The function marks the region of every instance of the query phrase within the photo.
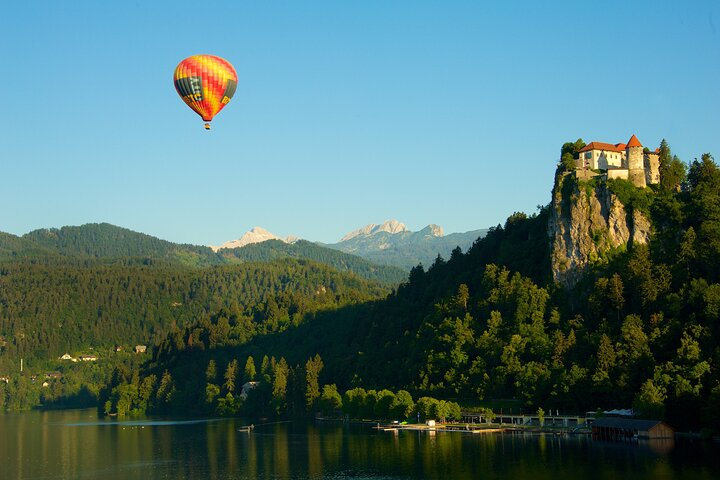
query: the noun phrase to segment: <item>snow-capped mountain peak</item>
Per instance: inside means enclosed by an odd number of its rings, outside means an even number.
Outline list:
[[[277,236],[261,227],[256,226],[241,236],[239,239],[228,241],[219,246],[210,246],[211,249],[216,252],[221,249],[228,249],[239,248],[250,244],[259,243],[269,240],[280,240],[287,243],[293,243],[298,240],[298,237],[290,236],[286,238],[282,238]]]

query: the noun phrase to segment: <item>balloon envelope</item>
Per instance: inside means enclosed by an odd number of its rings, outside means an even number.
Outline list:
[[[201,116],[204,121],[210,122],[213,118],[230,100],[236,91],[237,83],[237,74],[232,65],[225,59],[211,55],[195,55],[185,59],[179,63],[174,72],[174,84],[178,93],[188,106]],[[210,128],[208,123],[205,128]]]

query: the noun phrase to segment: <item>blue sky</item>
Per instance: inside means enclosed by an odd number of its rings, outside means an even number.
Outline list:
[[[720,160],[720,4],[716,1],[553,2],[405,1],[75,1],[29,1],[4,3],[0,24],[0,76],[4,93],[0,121],[0,231],[20,235],[37,228],[107,222],[176,242],[219,245],[258,225],[277,233],[332,243],[350,230],[395,217],[414,231],[434,222],[448,233],[495,226],[515,211],[531,213],[548,201],[561,144],[582,137],[585,141],[626,142],[633,133],[652,149],[665,137],[676,155],[686,162],[708,151]],[[222,56],[234,64],[240,81],[235,96],[206,133],[200,118],[183,104],[172,84],[173,69],[183,58],[200,52]]]

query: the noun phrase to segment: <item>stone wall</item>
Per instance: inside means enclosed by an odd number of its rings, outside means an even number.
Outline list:
[[[645,180],[647,185],[654,184],[660,184],[659,161],[659,154],[652,152],[644,155],[644,160]]]

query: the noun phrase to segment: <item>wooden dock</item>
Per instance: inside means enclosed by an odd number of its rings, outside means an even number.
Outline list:
[[[463,432],[476,434],[491,433],[501,433],[513,430],[512,428],[500,428],[474,424],[460,425],[456,424],[440,425],[431,426],[423,424],[395,424],[383,425],[379,424],[373,428],[384,431],[397,433],[400,431],[413,431],[436,432]]]

